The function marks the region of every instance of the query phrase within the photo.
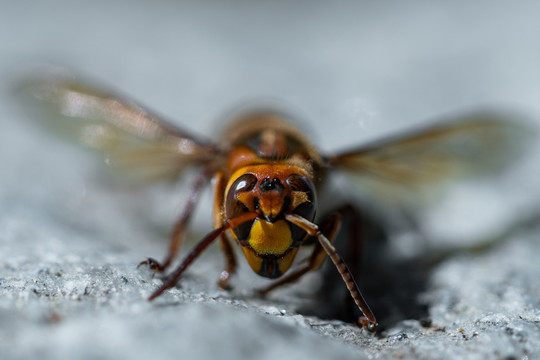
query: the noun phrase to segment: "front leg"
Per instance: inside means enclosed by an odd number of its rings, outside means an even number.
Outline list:
[[[316,237],[320,245],[333,262],[342,278],[349,292],[355,303],[364,315],[358,319],[359,324],[372,330],[375,330],[377,325],[376,319],[374,315],[363,297],[350,271],[332,243],[335,239],[329,240],[317,225],[298,215],[294,214],[289,214],[285,216],[286,220],[296,225],[306,231],[311,236]]]
[[[226,234],[222,234],[220,238],[220,246],[225,258],[225,268],[221,272],[218,281],[218,285],[221,289],[226,290],[230,290],[229,280],[232,274],[236,271],[237,263],[236,258],[233,247]]]
[[[225,258],[225,268],[222,270],[218,279],[218,285],[221,289],[226,290],[230,289],[229,282],[231,275],[236,271],[237,263],[233,247],[225,232],[220,237],[220,246]],[[224,199],[227,182],[224,172],[219,172],[215,175],[214,204],[213,214],[214,222],[214,227],[217,228],[226,221],[223,208],[224,204]]]
[[[194,211],[195,206],[202,190],[208,181],[209,177],[209,172],[207,169],[203,169],[198,175],[192,187],[190,195],[182,213],[180,217],[175,224],[172,233],[168,253],[163,262],[161,263],[151,257],[140,263],[139,266],[144,265],[148,265],[153,271],[163,272],[168,268],[178,253],[182,242],[185,229]]]

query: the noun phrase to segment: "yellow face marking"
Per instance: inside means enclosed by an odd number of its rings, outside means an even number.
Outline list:
[[[260,273],[263,259],[256,254],[253,250],[246,246],[245,245],[242,249],[242,250],[247,261],[250,266],[255,273]]]
[[[305,202],[309,201],[308,196],[305,192],[299,191],[292,191],[292,209],[294,209],[301,204]]]
[[[290,267],[297,253],[298,249],[299,248],[294,248],[289,251],[281,258],[278,260],[278,264],[279,268],[281,274],[284,274]]]
[[[237,199],[247,207],[250,209],[253,207],[253,195],[250,193],[244,192],[237,194]]]
[[[258,219],[253,223],[248,240],[250,246],[257,254],[266,255],[281,255],[291,246],[293,241],[288,223],[284,220],[279,220],[273,223],[267,221],[262,219]]]

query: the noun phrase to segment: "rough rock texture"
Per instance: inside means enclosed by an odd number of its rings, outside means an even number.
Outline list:
[[[278,99],[298,113],[325,152],[335,150],[408,128],[447,113],[481,107],[509,108],[527,114],[531,122],[540,125],[540,46],[539,5],[533,1],[506,5],[494,1],[437,3],[418,1],[404,3],[340,2],[258,3],[236,0],[211,4],[196,1],[162,2],[125,1],[103,6],[87,2],[60,1],[50,4],[20,1],[2,7],[0,15],[0,168],[0,359],[193,359],[284,358],[311,359],[455,359],[534,359],[540,357],[540,293],[539,148],[534,146],[508,174],[455,186],[431,205],[404,216],[393,207],[376,212],[383,222],[393,224],[385,241],[372,239],[366,251],[366,270],[357,278],[382,326],[377,336],[350,324],[351,307],[343,286],[331,266],[261,300],[252,291],[267,284],[242,263],[230,293],[218,289],[215,282],[223,261],[215,246],[193,265],[179,284],[151,304],[145,300],[163,281],[138,263],[148,256],[159,258],[166,251],[168,231],[188,193],[190,177],[175,184],[128,189],[106,179],[95,157],[57,140],[25,120],[10,96],[10,80],[29,63],[45,61],[67,65],[137,99],[189,129],[215,138],[225,113],[248,99]],[[185,249],[210,229],[211,192],[207,192],[198,207]],[[329,198],[350,198],[344,179],[333,181]]]

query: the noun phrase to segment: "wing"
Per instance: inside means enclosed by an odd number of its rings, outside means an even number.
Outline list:
[[[530,131],[522,124],[510,121],[506,118],[495,113],[491,114],[486,113],[462,117],[430,128],[370,144],[333,156],[326,157],[326,162],[329,167],[342,169],[359,181],[364,190],[377,198],[401,202],[414,202],[451,181],[473,175],[491,173],[510,164],[523,147],[524,140],[530,137]]]
[[[135,104],[129,101],[102,91],[85,83],[79,82],[67,76],[49,75],[29,77],[19,84],[18,93],[24,100],[25,108],[33,112],[32,117],[57,133],[88,147],[99,150],[104,154],[107,166],[119,168],[137,180],[158,180],[173,179],[179,176],[188,165],[203,165],[214,161],[222,155],[217,148],[207,141],[200,140],[180,129],[168,123]]]

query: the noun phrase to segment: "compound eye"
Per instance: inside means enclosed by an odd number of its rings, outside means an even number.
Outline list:
[[[315,191],[312,183],[302,176],[295,174],[288,176],[286,182],[292,191],[293,203],[297,205],[292,209],[292,214],[296,214],[304,218],[309,221],[313,221],[315,217],[317,206]],[[296,226],[291,223],[291,229],[292,235],[295,240],[302,240],[306,234],[305,231]]]
[[[225,210],[227,218],[233,218],[249,211],[248,205],[241,202],[238,198],[238,193],[248,192],[254,189],[257,182],[256,176],[248,173],[241,176],[234,181],[229,189],[225,203]],[[239,240],[244,240],[248,237],[253,221],[249,221],[240,225],[232,230]]]
[[[249,173],[241,176],[233,182],[230,189],[236,192],[251,191],[255,186],[257,182],[257,179],[255,175]]]

